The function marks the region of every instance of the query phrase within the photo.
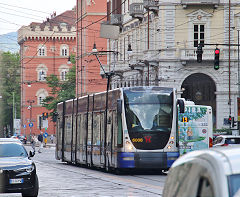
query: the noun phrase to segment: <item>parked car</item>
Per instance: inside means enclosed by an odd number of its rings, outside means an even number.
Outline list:
[[[222,146],[228,146],[239,145],[240,143],[240,136],[228,135],[221,135],[217,136],[213,142],[213,147]]]
[[[240,196],[240,145],[235,147],[212,148],[208,150],[193,151],[184,155],[176,160],[173,164],[169,171],[164,187],[163,193],[163,197],[227,197]]]
[[[34,152],[33,154],[30,150],[29,154],[28,154],[22,143],[18,139],[10,138],[0,138],[0,193],[22,193],[23,197],[27,196],[31,196],[35,197],[38,196],[38,192],[39,188],[38,178],[36,172],[36,167],[34,163],[30,158],[34,156]]]
[[[27,142],[27,137],[23,135],[18,135],[17,138],[24,144],[28,143]]]

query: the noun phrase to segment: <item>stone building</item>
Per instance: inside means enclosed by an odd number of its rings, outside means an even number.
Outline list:
[[[27,135],[35,133],[37,135],[40,131],[40,118],[43,112],[49,113],[42,105],[42,100],[50,95],[50,89],[46,83],[46,77],[55,74],[62,81],[66,80],[66,73],[68,72],[72,65],[67,63],[69,56],[76,53],[76,29],[75,27],[76,15],[74,10],[69,10],[59,15],[53,14],[52,16],[42,23],[31,23],[30,25],[21,27],[18,31],[18,42],[20,46],[21,66],[21,114],[22,128],[21,132]],[[55,134],[55,123],[48,117],[46,122],[41,121],[41,127],[42,131],[46,131],[43,127],[47,126],[47,134]]]
[[[121,73],[112,77],[112,87],[147,85],[167,86],[176,88],[179,96],[193,101],[197,104],[209,105],[213,107],[214,126],[218,129],[230,127],[225,123],[230,114],[236,120],[239,115],[238,104],[239,92],[239,69],[238,56],[239,48],[237,47],[240,27],[240,10],[239,1],[235,0],[230,1],[224,0],[160,0],[122,0],[120,12],[116,13],[113,6],[119,1],[115,0],[110,0],[108,12],[110,16],[108,22],[109,25],[118,26],[120,30],[117,39],[109,39],[109,50],[115,50],[119,52],[116,64],[108,60],[108,64],[116,68],[116,73]],[[199,43],[203,43],[202,63],[197,63],[197,47]],[[214,69],[215,49],[220,49],[220,60],[219,69]]]

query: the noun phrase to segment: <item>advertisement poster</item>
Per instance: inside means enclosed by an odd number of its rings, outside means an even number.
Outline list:
[[[208,107],[206,106],[186,106],[185,109],[185,113],[178,113],[178,125],[179,143],[179,147],[180,155],[181,155],[194,150],[198,150],[205,149],[209,147],[209,120]]]

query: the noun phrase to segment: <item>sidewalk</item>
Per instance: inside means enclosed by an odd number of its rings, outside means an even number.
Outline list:
[[[51,143],[47,143],[45,147],[45,145],[43,142],[43,147],[45,148],[49,148],[57,146],[55,145],[57,144]],[[23,145],[30,146],[31,146],[31,144],[28,140],[27,144],[25,144]],[[39,145],[40,144],[36,143],[36,147],[39,147]]]

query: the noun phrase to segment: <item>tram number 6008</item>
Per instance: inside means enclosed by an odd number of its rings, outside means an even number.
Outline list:
[[[132,142],[143,142],[143,138],[134,138],[133,137]]]

